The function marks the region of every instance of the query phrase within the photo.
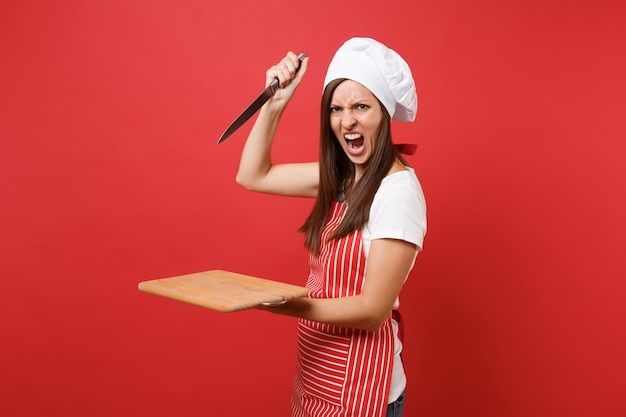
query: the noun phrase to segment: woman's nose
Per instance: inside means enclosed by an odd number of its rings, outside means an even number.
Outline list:
[[[356,122],[356,120],[350,112],[347,112],[342,115],[342,126],[345,128],[349,128],[353,126]]]

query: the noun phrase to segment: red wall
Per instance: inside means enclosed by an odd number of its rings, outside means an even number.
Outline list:
[[[429,207],[429,229],[424,250],[403,292],[402,307],[407,320],[406,364],[410,382],[406,416],[624,416],[626,379],[625,285],[626,213],[624,7],[617,1],[399,1],[384,7],[381,1],[293,3],[174,1],[113,1],[101,2],[3,2],[0,6],[0,234],[0,414],[10,416],[49,415],[78,416],[208,416],[222,415],[287,416],[295,353],[295,320],[254,311],[223,314],[141,293],[136,288],[139,281],[220,268],[300,284],[307,272],[301,236],[297,231],[312,203],[244,192],[234,181],[238,158],[249,124],[223,144],[215,145],[221,132],[262,87],[265,69],[290,49],[310,54],[309,74],[280,125],[275,160],[312,160],[317,154],[318,108],[324,71],[335,49],[350,36],[373,36],[398,50],[412,66],[421,103],[416,124],[394,126],[396,140],[418,143],[418,153],[410,159],[423,183]]]

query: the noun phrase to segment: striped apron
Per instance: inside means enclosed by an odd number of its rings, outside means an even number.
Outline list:
[[[393,365],[394,339],[391,318],[388,318],[380,330],[372,332],[304,320],[298,321],[298,354],[292,401],[292,417],[382,417],[386,411]],[[310,271],[307,283],[310,298],[333,298],[359,295],[363,284],[366,261],[363,250],[360,230],[342,238],[327,242],[328,238],[341,222],[348,206],[337,201],[333,206],[331,217],[323,230],[320,256],[309,255]]]

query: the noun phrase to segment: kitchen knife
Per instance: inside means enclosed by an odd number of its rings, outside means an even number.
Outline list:
[[[253,115],[272,97],[279,87],[279,79],[275,78],[272,82],[248,107],[226,130],[218,140],[218,144],[222,142],[232,134],[248,120]],[[299,65],[297,70],[299,70],[302,61],[306,56],[306,54],[302,53],[298,55]]]

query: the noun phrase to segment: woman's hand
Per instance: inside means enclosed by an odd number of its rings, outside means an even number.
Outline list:
[[[308,64],[308,57],[305,57],[301,63],[295,53],[290,51],[280,62],[267,70],[266,75],[266,86],[269,86],[277,77],[279,81],[279,88],[274,95],[266,104],[269,108],[280,110],[284,109],[302,80],[306,72]]]

